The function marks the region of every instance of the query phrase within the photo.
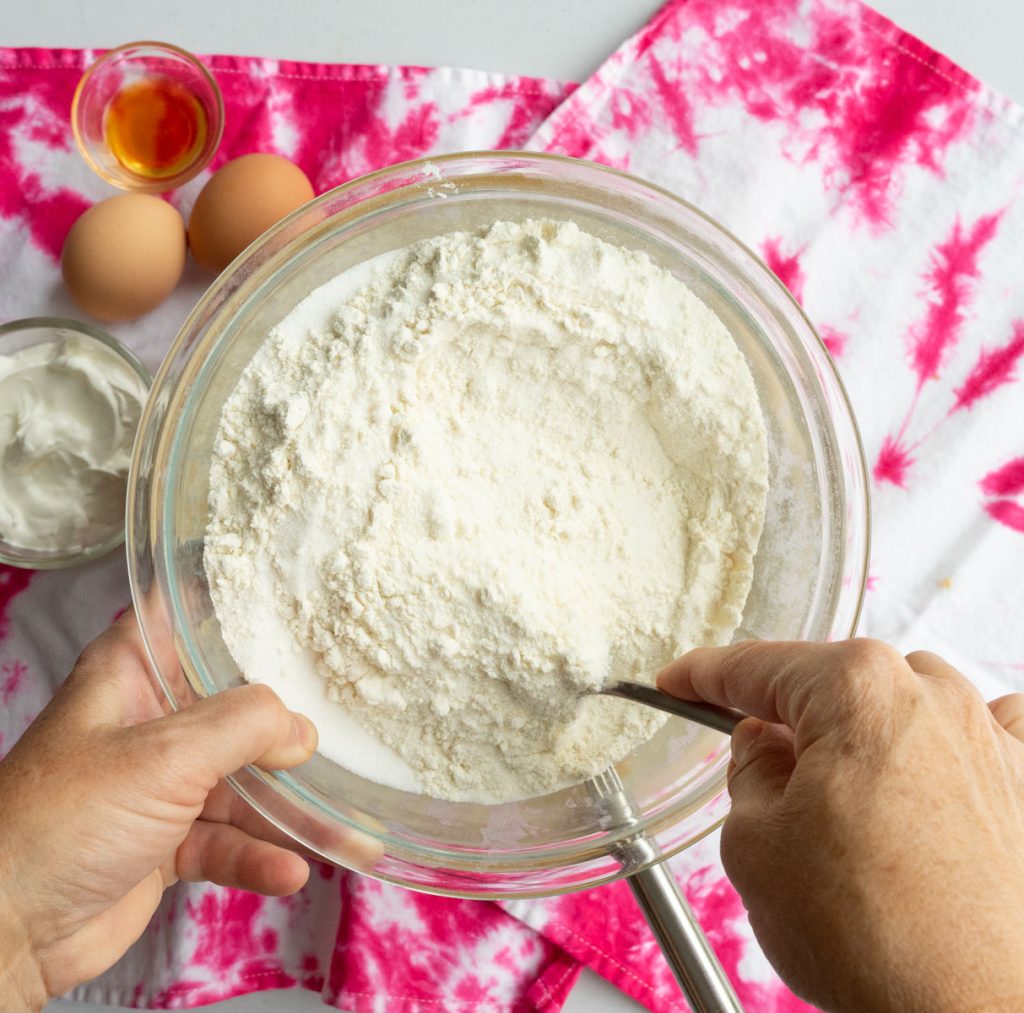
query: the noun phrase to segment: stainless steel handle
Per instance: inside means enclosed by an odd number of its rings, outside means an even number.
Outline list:
[[[710,947],[693,912],[668,869],[659,861],[661,854],[658,844],[642,832],[631,798],[614,768],[609,768],[587,781],[591,794],[601,807],[606,821],[602,825],[626,830],[634,828],[638,831],[616,841],[610,850],[627,874],[626,880],[655,936],[678,983],[694,1013],[742,1013],[742,1008],[722,968]]]
[[[633,873],[626,880],[647,920],[685,997],[694,1013],[742,1013],[742,1007],[722,968],[707,941],[692,909],[681,892],[674,878],[662,862]]]
[[[613,696],[638,702],[687,719],[730,735],[736,726],[746,715],[730,709],[706,703],[680,700],[658,689],[626,681],[621,681],[608,685],[600,690],[600,694]]]

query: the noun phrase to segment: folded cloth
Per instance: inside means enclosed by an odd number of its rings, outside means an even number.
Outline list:
[[[307,887],[293,898],[269,898],[203,885],[180,884],[169,891],[143,939],[112,970],[73,992],[75,998],[140,1007],[185,1008],[261,989],[296,986],[319,992],[326,1002],[354,1011],[558,1009],[580,967],[558,947],[492,904],[423,896],[325,866],[317,866]],[[555,82],[448,69],[326,65],[216,56],[206,59],[222,89],[226,108],[225,133],[213,167],[252,150],[277,151],[299,162],[319,192],[385,164],[444,151],[520,146],[573,86]],[[81,317],[60,283],[58,259],[64,236],[77,215],[92,203],[116,192],[89,171],[73,147],[68,117],[74,86],[96,54],[78,50],[0,50],[0,319],[49,314]],[[122,550],[101,561],[69,572],[36,573],[0,567],[0,755],[7,751],[66,675],[79,651],[130,601]],[[170,300],[139,321],[108,327],[154,369],[210,278],[192,265]],[[170,197],[186,214],[209,171]]]
[[[672,0],[559,107],[529,143],[532,148],[602,161],[652,180],[702,208],[760,254],[804,307],[836,360],[859,419],[872,478],[873,540],[869,589],[861,632],[910,649],[933,649],[962,669],[989,698],[1024,688],[1024,292],[1019,283],[1020,250],[1024,244],[1024,112],[857,0]],[[684,1009],[666,968],[626,889],[621,885],[564,898],[503,905],[655,1011]],[[713,842],[684,853],[672,862],[747,1010],[765,1011],[804,1009],[773,976],[752,941],[741,905],[721,872]]]

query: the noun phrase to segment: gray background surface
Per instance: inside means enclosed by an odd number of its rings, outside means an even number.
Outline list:
[[[42,0],[36,3],[6,4],[0,23],[0,45],[107,47],[144,37],[166,40],[198,52],[262,55],[311,61],[469,66],[484,70],[581,80],[661,5],[661,0],[427,0],[307,0],[286,4],[278,0],[134,0],[129,5],[122,0]],[[875,0],[874,7],[1016,101],[1024,103],[1024,60],[1020,59],[1018,42],[1024,35],[1023,0]],[[585,971],[565,1008],[568,1013],[623,1013],[641,1008],[593,974]],[[298,992],[271,992],[204,1008],[227,1013],[300,1013],[324,1009],[317,996]],[[54,1001],[46,1013],[103,1013],[108,1007]]]
[[[0,23],[0,45],[109,46],[141,38],[167,39],[191,50],[325,61],[470,66],[478,69],[581,80],[661,5],[661,0],[332,0],[303,0],[288,4],[273,0],[136,0],[39,0],[35,3],[5,3]],[[1024,66],[1017,43],[1024,33],[1024,4],[1019,0],[875,0],[874,7],[1005,93],[1024,102]]]

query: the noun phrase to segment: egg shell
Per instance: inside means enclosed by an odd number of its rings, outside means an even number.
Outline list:
[[[75,303],[88,314],[102,321],[130,320],[152,310],[172,292],[182,275],[186,254],[185,222],[177,210],[159,197],[130,193],[113,197],[91,207],[76,220],[64,242],[61,265],[65,283]]]
[[[260,235],[289,213],[314,197],[314,190],[307,176],[297,165],[278,155],[257,153],[242,156],[225,164],[212,176],[199,194],[189,219],[188,231],[189,243],[195,260],[204,267],[219,272]]]

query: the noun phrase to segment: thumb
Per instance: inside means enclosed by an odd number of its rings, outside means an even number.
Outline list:
[[[792,731],[784,726],[765,722],[755,718],[746,718],[736,726],[731,740],[732,758],[728,775],[728,787],[734,811],[748,813],[770,807],[776,802],[788,783],[796,764]]]
[[[163,741],[147,745],[173,763],[176,774],[190,783],[211,788],[221,779],[248,764],[274,769],[292,768],[308,760],[317,747],[317,731],[309,718],[287,709],[278,696],[267,685],[253,684],[227,690],[202,699],[182,710],[132,729],[141,733],[159,736]]]
[[[1008,732],[1018,740],[1024,741],[1024,694],[1017,693],[1004,696],[989,703],[989,707],[997,722]]]

